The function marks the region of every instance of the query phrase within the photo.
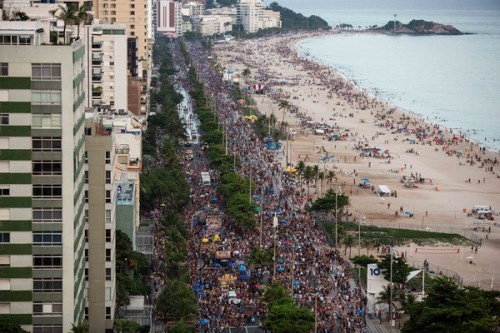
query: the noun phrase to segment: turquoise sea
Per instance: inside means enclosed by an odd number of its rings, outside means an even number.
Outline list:
[[[500,1],[494,0],[465,1],[461,0],[414,0],[364,0],[360,1],[320,0],[309,2],[294,0],[284,0],[279,3],[305,15],[318,15],[328,21],[331,26],[347,23],[359,28],[375,25],[381,26],[393,19],[395,13],[399,21],[407,23],[412,19],[422,19],[452,25],[460,30],[472,34],[459,36],[391,36],[379,34],[361,34],[351,33],[305,40],[299,44],[300,52],[334,68],[361,88],[396,106],[430,121],[467,134],[471,138],[489,148],[500,151]]]

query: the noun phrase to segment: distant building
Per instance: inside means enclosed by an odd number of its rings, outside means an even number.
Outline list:
[[[274,12],[270,10],[264,10],[265,6],[262,0],[240,0],[240,1],[237,7],[237,22],[241,24],[246,32],[254,33],[261,29],[271,28],[276,27],[281,27],[281,23],[280,16],[279,12]]]
[[[159,0],[156,5],[157,9],[156,28],[156,33],[160,35],[166,35],[177,36],[182,35],[182,19],[181,4],[172,0]]]
[[[233,20],[230,16],[210,15],[203,15],[192,18],[193,30],[205,36],[209,36],[213,35],[222,34],[232,31]]]

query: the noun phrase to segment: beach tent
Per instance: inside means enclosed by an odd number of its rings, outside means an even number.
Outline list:
[[[391,191],[389,187],[386,185],[378,185],[375,190],[376,193],[382,196],[389,196],[391,195]]]

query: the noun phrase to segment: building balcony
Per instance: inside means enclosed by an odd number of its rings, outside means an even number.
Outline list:
[[[115,154],[129,154],[130,150],[129,145],[125,144],[123,144],[115,147]]]
[[[101,67],[103,63],[101,58],[101,60],[94,60],[93,58],[92,62],[92,66],[97,67]]]
[[[92,51],[102,51],[103,43],[104,42],[93,42],[92,45]]]

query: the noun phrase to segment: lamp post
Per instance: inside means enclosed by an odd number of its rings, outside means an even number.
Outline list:
[[[273,276],[273,280],[275,279],[276,271],[276,241],[277,235],[278,219],[275,212],[273,219],[274,238],[274,247],[273,253],[274,263]]]
[[[335,248],[338,248],[338,195],[342,193],[340,188],[338,187],[340,186],[336,186],[335,205]]]
[[[391,243],[390,252],[390,291],[389,310],[389,320],[390,332],[392,332],[393,318],[392,310],[393,296],[393,255],[394,251]],[[400,253],[397,253],[396,258],[398,258],[399,254]]]

